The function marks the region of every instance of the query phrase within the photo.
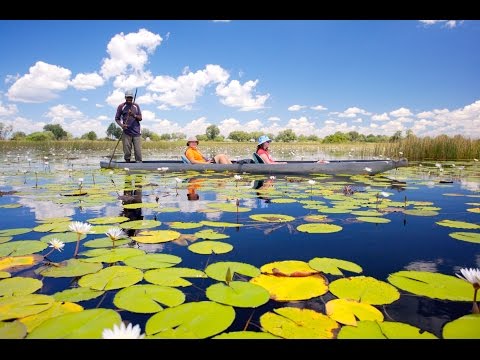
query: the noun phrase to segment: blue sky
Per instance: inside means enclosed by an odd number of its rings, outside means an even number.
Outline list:
[[[77,137],[93,129],[101,138],[114,117],[116,106],[123,101],[125,89],[138,89],[137,101],[143,112],[142,126],[159,134],[177,132],[189,135],[204,134],[207,126],[215,123],[225,136],[233,130],[277,132],[290,128],[298,134],[325,136],[338,131],[389,135],[410,129],[418,136],[459,135],[480,138],[480,46],[480,21],[390,20],[244,20],[222,21],[196,20],[27,20],[0,20],[3,53],[0,71],[0,123],[13,126],[13,131],[40,132],[45,124],[58,124]]]

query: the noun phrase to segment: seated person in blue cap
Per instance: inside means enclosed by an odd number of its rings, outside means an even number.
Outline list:
[[[272,158],[270,153],[269,152],[269,145],[272,141],[267,135],[263,135],[259,137],[259,138],[256,152],[266,165],[267,164],[287,164],[287,162],[277,162]]]

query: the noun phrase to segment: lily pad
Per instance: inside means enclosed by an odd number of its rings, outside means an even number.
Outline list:
[[[242,224],[227,222],[208,221],[204,220],[205,221],[201,221],[200,223],[206,226],[215,227],[219,227],[223,228],[228,227],[240,227],[244,225]]]
[[[475,224],[467,222],[451,220],[442,220],[435,223],[441,226],[457,228],[466,229],[480,229],[480,225]]]
[[[127,266],[110,266],[112,267],[105,268],[94,274],[89,274],[80,278],[78,282],[79,286],[99,290],[110,290],[128,287],[137,283],[143,279],[143,273],[141,270]]]
[[[144,255],[134,256],[124,260],[125,264],[139,269],[146,270],[151,269],[166,268],[174,266],[180,263],[182,260],[180,257],[168,254],[146,254]]]
[[[324,294],[328,291],[327,280],[325,277],[319,274],[302,277],[285,277],[270,275],[266,275],[262,274],[250,280],[250,282],[261,286],[268,290],[270,294],[270,298],[277,301],[285,301],[304,300],[320,296]]]
[[[319,271],[312,268],[304,261],[290,260],[281,261],[269,263],[262,266],[260,270],[263,274],[267,274],[279,276],[296,277],[302,277],[312,275],[318,273]]]
[[[108,263],[114,263],[119,261],[123,261],[130,257],[146,254],[143,250],[131,248],[115,248],[113,249],[94,249],[85,252],[81,255],[92,256],[88,258],[82,259],[82,261],[90,263],[99,263],[103,262]]]
[[[204,230],[196,232],[194,235],[198,238],[213,240],[225,239],[231,237],[228,235],[226,235],[218,232],[211,229],[206,229],[208,230]]]
[[[192,244],[188,246],[189,250],[195,253],[202,254],[220,254],[227,253],[234,249],[232,244],[225,243],[218,241],[201,241]]]
[[[38,272],[43,276],[48,277],[77,277],[96,272],[103,268],[102,264],[96,263],[87,263],[82,260],[74,259],[70,259],[60,263],[55,266],[51,266],[45,267]]]
[[[269,301],[269,292],[261,286],[251,283],[239,281],[231,281],[228,285],[221,283],[214,284],[208,287],[206,291],[206,297],[211,300],[220,303],[237,307],[254,308],[261,306]]]
[[[183,287],[192,285],[192,283],[183,278],[206,278],[207,276],[204,272],[199,270],[188,268],[174,268],[167,268],[151,270],[145,272],[144,277],[145,280],[151,283],[164,286]]]
[[[132,236],[131,238],[136,241],[140,243],[145,243],[149,244],[162,243],[172,241],[180,237],[181,233],[171,230],[156,230],[152,231],[142,231],[139,236]]]
[[[64,222],[44,223],[33,228],[34,231],[39,232],[63,232],[70,231],[69,228],[70,223],[71,225],[71,221],[66,221]]]
[[[387,223],[391,222],[391,220],[386,218],[378,217],[357,217],[356,219],[359,221],[365,222],[378,224]]]
[[[187,303],[171,308],[166,309],[150,317],[146,324],[146,333],[149,337],[156,338],[193,339],[202,339],[210,337],[219,333],[225,330],[232,324],[235,317],[235,312],[233,307],[224,305],[209,301],[200,301],[202,302]]]
[[[64,303],[62,302],[54,302],[50,308],[37,314],[30,315],[19,320],[26,326],[29,333],[31,332],[42,323],[47,320],[64,314],[83,311],[83,307],[77,304],[69,302]]]
[[[267,312],[260,317],[260,323],[263,329],[277,336],[288,339],[330,339],[334,338],[336,330],[339,328],[339,324],[327,316],[310,309],[302,309],[289,307],[274,309],[274,312]]]
[[[12,236],[19,235],[31,232],[33,230],[30,228],[15,228],[13,229],[1,229],[0,232],[0,236]]]
[[[468,242],[476,243],[480,243],[480,233],[464,232],[454,232],[449,234],[449,236],[455,239]]]
[[[267,339],[281,339],[281,338],[267,332],[259,331],[237,331],[235,332],[223,333],[219,335],[213,337],[212,339]]]
[[[354,277],[350,277],[336,280],[330,283],[330,292],[339,298],[349,299],[368,304],[376,305],[389,304],[399,299],[400,295],[397,289],[388,283],[378,280],[372,277],[358,276]]]
[[[414,216],[437,216],[439,213],[435,211],[419,209],[406,209],[408,210],[404,210],[404,214]]]
[[[25,277],[15,277],[11,278],[0,280],[0,296],[19,296],[24,295],[31,294],[40,289],[43,285],[42,281],[33,278]]]
[[[319,233],[333,233],[341,231],[343,228],[340,226],[332,224],[318,223],[312,223],[308,224],[303,224],[298,226],[297,229],[298,231],[303,232],[316,234]]]
[[[100,291],[82,287],[77,287],[79,288],[67,289],[63,291],[59,292],[52,295],[56,301],[65,302],[77,302],[90,300],[98,297],[104,294],[106,291]]]
[[[0,321],[20,318],[39,313],[48,309],[54,302],[53,297],[45,295],[35,294],[29,294],[22,296],[7,296],[0,299]]]
[[[361,211],[352,211],[351,214],[356,216],[365,217],[370,217],[383,216],[384,214],[378,211],[374,210],[365,210]]]
[[[121,223],[119,227],[126,229],[146,229],[153,228],[157,227],[161,225],[161,222],[156,220],[133,220],[135,221],[130,221]]]
[[[105,216],[107,217],[103,217],[88,219],[87,220],[88,223],[96,225],[115,224],[131,220],[127,217],[123,216]]]
[[[25,325],[19,321],[14,321],[12,322],[0,322],[0,339],[20,339],[24,338],[27,333],[27,329]]]
[[[316,257],[309,261],[308,264],[313,269],[326,273],[334,275],[339,275],[341,276],[345,274],[339,269],[343,269],[352,272],[356,273],[360,273],[364,270],[360,266],[352,262],[347,261],[339,259],[329,258],[324,258],[326,257],[320,258]]]
[[[465,209],[469,212],[476,213],[480,213],[480,207],[476,207],[478,208],[471,208]]]
[[[46,218],[38,219],[37,222],[42,223],[50,223],[63,222],[67,222],[72,220],[71,217],[55,217],[51,218]]]
[[[313,222],[324,222],[329,218],[325,215],[308,215],[304,217],[305,222],[306,221]]]
[[[107,328],[111,328],[121,322],[121,317],[115,310],[109,309],[91,309],[78,312],[61,315],[44,322],[34,329],[27,337],[29,339],[95,339],[101,339],[103,330]]]
[[[87,236],[83,234],[79,235],[73,232],[69,232],[67,233],[61,233],[49,234],[44,236],[40,238],[40,241],[47,243],[54,239],[57,239],[65,243],[75,242],[79,239],[81,240],[85,238]]]
[[[369,304],[361,303],[354,300],[346,299],[333,299],[326,303],[325,310],[327,315],[338,322],[342,324],[355,326],[357,323],[356,319],[363,320],[379,321],[379,322],[383,321],[384,317],[382,313],[376,308]]]
[[[177,229],[193,229],[198,228],[204,226],[204,225],[200,223],[188,222],[180,222],[176,221],[169,224],[170,228]]]
[[[449,322],[444,325],[442,334],[444,339],[480,339],[480,314],[470,314],[461,317],[453,321]]]
[[[205,272],[209,277],[219,281],[226,281],[227,273],[230,268],[230,272],[234,277],[234,274],[239,274],[250,277],[254,277],[260,275],[260,270],[256,267],[252,265],[244,263],[238,262],[217,262],[206,266]]]
[[[387,280],[396,287],[414,294],[436,299],[459,301],[472,301],[473,295],[473,288],[470,283],[457,277],[443,274],[421,271],[400,271],[390,275]]]
[[[81,244],[85,247],[94,248],[112,248],[113,246],[113,241],[108,237],[104,237],[106,238],[101,238],[88,241],[87,241]],[[131,240],[129,239],[125,239],[121,239],[115,240],[115,247],[125,245],[131,242]]]
[[[151,208],[157,208],[158,204],[154,203],[131,203],[129,204],[125,204],[122,206],[126,209],[135,209],[146,208],[144,209]]]
[[[163,310],[162,303],[164,306],[173,307],[182,304],[185,300],[185,296],[183,292],[175,288],[149,284],[142,284],[128,287],[121,290],[114,297],[113,302],[118,308],[137,313],[156,313]]]
[[[5,271],[0,271],[0,279],[8,278],[11,277],[11,274]]]
[[[14,238],[11,236],[0,236],[0,244],[3,243],[10,241],[10,240]]]
[[[44,259],[43,255],[36,254],[31,255],[19,256],[6,257],[0,258],[0,270],[4,270],[12,272],[15,272],[19,270],[31,267],[35,265]]]
[[[13,241],[1,244],[0,245],[0,257],[5,256],[19,256],[23,255],[32,254],[43,250],[49,246],[41,241],[33,240],[22,240],[20,241]]]
[[[219,210],[226,212],[247,212],[252,210],[250,208],[237,206],[233,203],[210,203],[206,205],[208,206],[207,207]]]
[[[278,214],[256,214],[248,216],[253,220],[261,222],[288,222],[293,221],[296,219],[293,217],[288,215]]]
[[[356,326],[343,326],[340,330],[337,337],[339,339],[437,339],[436,336],[411,325],[399,322],[382,322],[370,321],[364,320],[366,321],[359,321]]]

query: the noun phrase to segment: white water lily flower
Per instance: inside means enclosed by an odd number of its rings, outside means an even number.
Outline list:
[[[456,167],[456,165],[455,164],[451,164],[452,167]]]
[[[105,234],[113,241],[127,237],[126,235],[121,228],[117,227],[111,227]]]
[[[61,241],[56,238],[54,238],[48,243],[50,244],[49,247],[53,247],[52,248],[57,250],[61,252],[63,249],[65,245],[64,242]]]
[[[381,193],[380,191],[380,195],[384,197],[388,197],[392,195],[393,194],[391,194],[387,192],[382,191]]]
[[[470,282],[474,287],[475,288],[480,288],[480,269],[476,268],[461,268],[460,271],[462,275],[456,273],[455,275],[461,279]]]
[[[131,322],[127,327],[123,322],[119,326],[114,324],[113,329],[104,329],[102,333],[102,338],[105,339],[141,339],[145,337],[145,334],[141,334],[141,329],[139,325],[132,326]]]
[[[74,232],[78,234],[86,234],[91,233],[91,227],[92,225],[90,224],[77,221],[73,221],[69,226],[69,229]]]
[[[436,162],[435,167],[440,168],[443,166],[439,163],[437,163]]]
[[[270,176],[271,181],[272,180],[275,180],[277,178],[274,176]]]
[[[161,171],[168,171],[169,167],[161,167]]]
[[[237,180],[237,181],[242,179],[242,176],[238,175],[234,175],[234,179]]]
[[[128,167],[124,167],[124,170],[128,172],[130,169]]]
[[[314,180],[308,180],[308,183],[311,185],[313,185],[317,182]]]
[[[115,172],[111,171],[110,170],[109,175],[113,175],[114,173]]]
[[[403,155],[403,152],[399,151],[399,155]]]
[[[177,183],[181,183],[183,180],[179,178],[175,178],[175,180]]]
[[[474,161],[476,162],[480,161],[478,159],[474,158]]]
[[[365,167],[364,170],[368,172],[372,172],[372,169],[368,167]]]
[[[83,178],[79,178],[78,181],[81,185],[82,184],[84,180]]]

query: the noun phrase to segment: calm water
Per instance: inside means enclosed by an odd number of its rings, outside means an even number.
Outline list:
[[[384,177],[279,177],[271,179],[241,173],[242,179],[236,181],[232,174],[175,174],[155,173],[131,174],[126,171],[111,173],[98,169],[99,156],[90,156],[68,161],[54,158],[32,160],[12,159],[5,161],[0,171],[0,192],[9,192],[0,197],[0,230],[19,228],[33,228],[46,218],[69,217],[73,222],[108,216],[126,216],[133,220],[159,220],[162,224],[154,229],[170,229],[169,222],[198,222],[204,220],[243,224],[243,227],[204,227],[177,231],[184,235],[193,234],[200,230],[213,229],[230,237],[221,241],[234,245],[230,253],[215,255],[202,255],[191,252],[188,247],[195,239],[157,244],[139,244],[132,242],[127,246],[141,249],[148,253],[172,254],[183,258],[179,266],[202,270],[209,264],[224,261],[244,262],[259,267],[274,261],[295,260],[308,261],[316,257],[336,258],[354,262],[363,268],[363,274],[386,282],[389,275],[401,270],[418,270],[453,275],[463,267],[480,267],[480,244],[456,240],[448,235],[453,232],[479,232],[475,230],[450,228],[435,224],[441,220],[453,220],[479,224],[479,213],[466,211],[480,206],[480,168],[478,164],[442,164],[442,172],[431,162],[387,172]],[[400,290],[401,298],[391,304],[376,307],[385,314],[385,320],[398,321],[412,325],[441,337],[443,324],[470,313],[472,302],[441,301],[415,295]],[[259,317],[267,311],[285,306],[313,309],[325,313],[325,303],[336,297],[328,293],[323,296],[303,301],[279,302],[273,300],[255,309],[235,308],[236,319],[227,332],[245,330],[259,331]],[[35,293],[50,295],[77,285],[73,278],[50,278],[37,275],[34,268],[12,272],[12,276],[33,277],[43,280],[43,287]],[[341,232],[323,234],[310,234],[297,231],[296,226],[308,223],[307,215],[326,215],[325,222],[342,226]],[[180,288],[186,295],[186,302],[206,300],[205,289],[217,280],[208,279],[190,279],[194,286]],[[352,211],[378,209],[387,212],[383,215],[390,223],[378,224],[359,221]],[[260,213],[291,215],[295,221],[284,223],[263,223],[252,220],[249,216]],[[116,309],[112,301],[117,289],[103,297],[78,303],[86,309],[98,307]],[[144,333],[146,321],[153,315],[136,314],[121,309],[121,319],[140,325]],[[49,261],[58,262],[72,257],[76,242],[67,242],[62,253],[56,251],[49,256]],[[409,209],[433,206],[438,214],[431,216],[413,216],[403,214],[404,204]],[[36,240],[52,233],[32,231],[25,234],[15,235],[11,241]],[[241,207],[252,209],[247,212],[219,211],[211,204],[237,204]],[[123,209],[124,203],[159,203],[156,208]],[[306,208],[306,202],[316,202],[335,209],[340,208],[342,212]],[[104,237],[104,233],[88,235],[80,244],[80,252],[92,249],[82,246],[87,241]],[[351,199],[369,199],[353,209]],[[344,189],[348,184],[354,189],[354,195],[345,194]],[[198,200],[188,200],[188,193],[198,193]],[[83,190],[89,193],[84,196],[71,196]],[[326,274],[330,282],[339,277]],[[409,205],[420,201],[425,205]],[[48,253],[49,247],[38,254]],[[356,276],[346,271],[346,276]],[[264,188],[257,189],[263,182]]]

